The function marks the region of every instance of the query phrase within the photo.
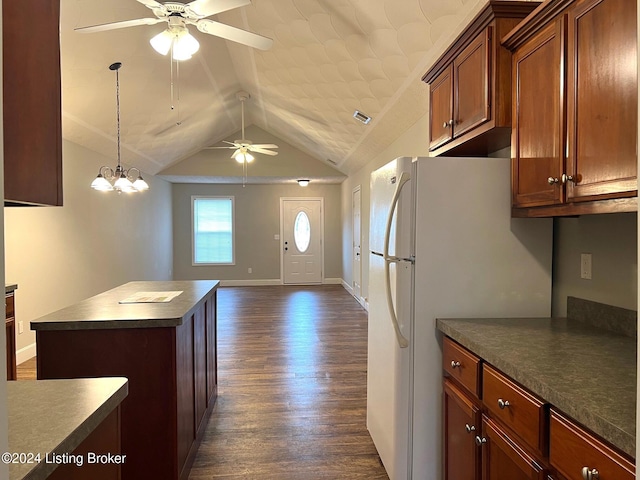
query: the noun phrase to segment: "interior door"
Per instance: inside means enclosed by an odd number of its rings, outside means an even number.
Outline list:
[[[322,247],[323,243],[322,214],[322,199],[282,199],[282,230],[283,284],[311,284],[322,283],[322,268],[323,262]]]
[[[353,252],[353,294],[358,301],[361,302],[361,273],[362,269],[361,254],[361,189],[359,185],[353,192],[352,209],[353,243],[352,242]]]

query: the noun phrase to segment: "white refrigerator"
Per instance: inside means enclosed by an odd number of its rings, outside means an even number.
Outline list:
[[[391,480],[441,480],[442,473],[442,339],[435,327],[436,317],[549,317],[551,309],[552,219],[512,219],[510,213],[510,158],[417,158],[401,157],[371,173],[370,250],[368,305],[369,315],[368,328],[367,426]]]

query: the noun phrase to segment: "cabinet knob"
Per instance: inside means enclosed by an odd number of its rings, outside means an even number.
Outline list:
[[[451,367],[455,369],[455,368],[459,368],[461,365],[462,364],[458,361],[452,360],[451,363]]]
[[[455,123],[453,119],[452,119],[447,122],[444,122],[443,124],[443,128],[452,127],[454,124]]]
[[[480,447],[481,446],[486,443],[487,443],[487,441],[485,437],[476,436],[475,439],[475,441],[476,445]]]
[[[567,183],[568,181],[573,182],[575,182],[575,180],[573,176],[571,175],[567,175],[563,173],[562,176],[562,183]]]
[[[582,468],[582,478],[585,480],[599,480],[599,473],[597,469],[590,469],[590,468],[586,466]]]
[[[550,185],[553,185],[559,183],[559,179],[554,177],[548,177],[548,179],[547,180]]]
[[[465,424],[465,428],[468,434],[476,430],[475,426],[467,424]]]
[[[511,405],[507,399],[506,401],[500,398],[499,398],[497,402],[500,409],[503,409],[509,406]]]

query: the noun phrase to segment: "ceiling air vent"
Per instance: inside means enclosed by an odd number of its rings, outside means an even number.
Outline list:
[[[337,166],[337,162],[334,161],[334,160],[327,158],[327,162],[331,163],[332,164]]]
[[[371,117],[357,110],[356,110],[353,115],[354,118],[366,125],[367,124],[371,121]]]

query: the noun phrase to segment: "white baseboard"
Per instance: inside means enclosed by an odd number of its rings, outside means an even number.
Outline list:
[[[343,280],[342,279],[341,283],[344,289],[348,291],[365,310],[368,311],[368,303],[361,297],[357,297],[354,293],[353,289],[348,283]]]
[[[341,282],[342,285],[345,290],[347,290],[347,292],[353,296],[354,294],[353,289],[346,281],[342,279]]]
[[[16,351],[16,362],[18,365],[36,356],[36,344],[35,342],[31,344]]]
[[[340,278],[326,278],[323,280],[323,284],[330,284],[339,285],[345,282]]]
[[[221,280],[220,283],[221,286],[265,286],[282,285],[282,281],[279,279],[258,279],[254,280]]]

